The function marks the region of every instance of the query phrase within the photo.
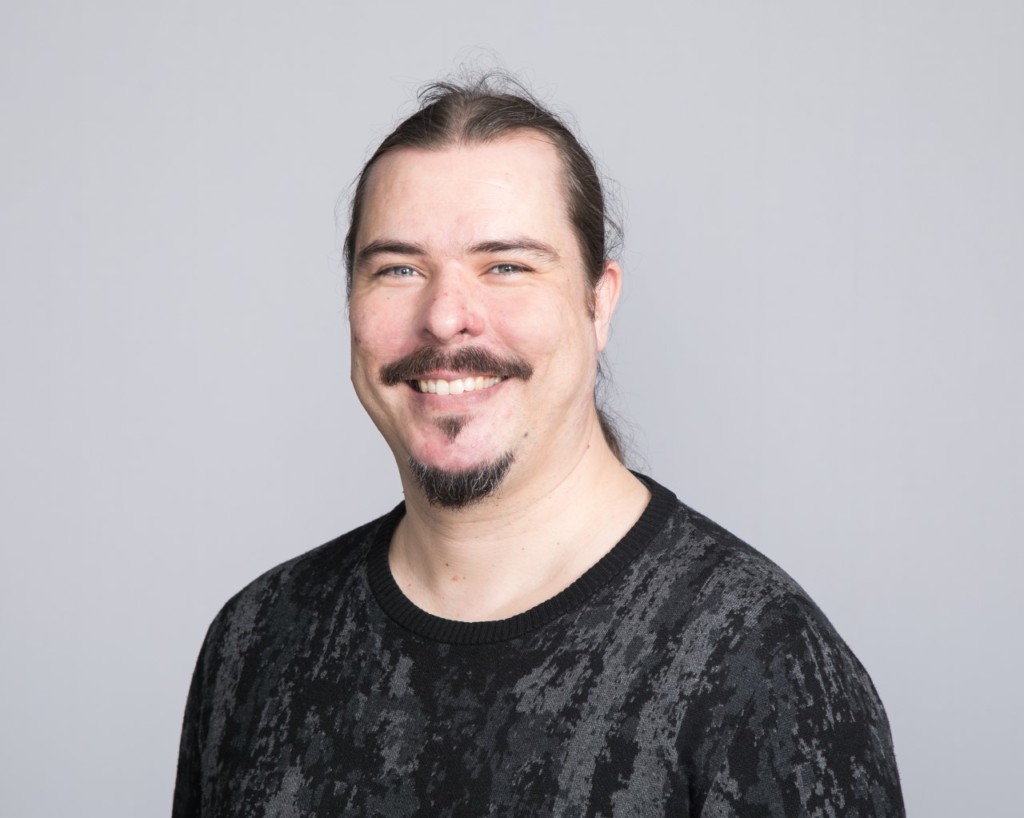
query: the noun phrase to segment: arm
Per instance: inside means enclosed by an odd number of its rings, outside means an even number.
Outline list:
[[[203,682],[204,645],[194,671],[186,704],[179,750],[176,781],[173,799],[172,818],[201,818],[201,761],[200,716]]]

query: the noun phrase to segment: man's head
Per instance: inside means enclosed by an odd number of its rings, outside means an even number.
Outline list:
[[[592,401],[598,359],[619,285],[619,268],[607,260],[605,206],[600,181],[590,157],[564,124],[523,93],[491,92],[486,82],[469,87],[431,85],[420,110],[400,124],[370,158],[357,181],[345,249],[353,335],[353,380],[360,398],[401,461],[407,456],[411,472],[433,502],[456,507],[495,490],[519,455],[583,435],[586,417],[596,417],[605,440],[619,457],[615,435]],[[499,448],[485,453],[488,440]]]

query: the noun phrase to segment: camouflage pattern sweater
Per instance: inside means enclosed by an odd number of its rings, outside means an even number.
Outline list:
[[[648,508],[626,537],[573,585],[541,605],[507,620],[476,623],[449,621],[424,613],[403,596],[389,572],[386,549],[404,507],[262,575],[226,604],[209,629],[187,699],[173,818],[367,816],[899,816],[903,807],[887,719],[868,674],[800,586],[766,558],[685,505],[647,477],[652,493]]]

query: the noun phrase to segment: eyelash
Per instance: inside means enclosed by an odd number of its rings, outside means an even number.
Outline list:
[[[380,270],[376,275],[383,277],[408,278],[418,274],[417,269],[410,265],[399,264],[386,267]],[[508,275],[512,275],[518,273],[527,272],[528,268],[514,263],[506,262],[493,265],[487,269],[503,276]]]
[[[379,271],[377,275],[383,277],[389,277],[404,278],[409,277],[418,272],[410,265],[392,265]],[[399,274],[399,271],[408,271],[407,273]]]
[[[493,265],[489,269],[494,271],[501,275],[510,275],[516,273],[526,272],[527,268],[517,264],[511,263],[501,263]],[[500,268],[509,268],[504,270]]]

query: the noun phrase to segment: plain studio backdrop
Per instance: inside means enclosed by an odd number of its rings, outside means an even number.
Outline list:
[[[576,123],[625,203],[625,283],[609,352],[610,398],[632,436],[635,464],[779,563],[810,592],[870,671],[889,712],[910,814],[952,817],[1018,815],[1021,758],[1021,582],[1024,250],[1024,5],[1008,2],[569,2],[469,3],[185,2],[7,3],[0,14],[2,223],[0,316],[2,521],[0,723],[0,813],[11,818],[167,815],[186,689],[205,628],[222,603],[262,571],[390,509],[401,497],[392,457],[350,392],[341,241],[349,185],[372,147],[412,107],[417,86],[461,65],[501,62]]]

